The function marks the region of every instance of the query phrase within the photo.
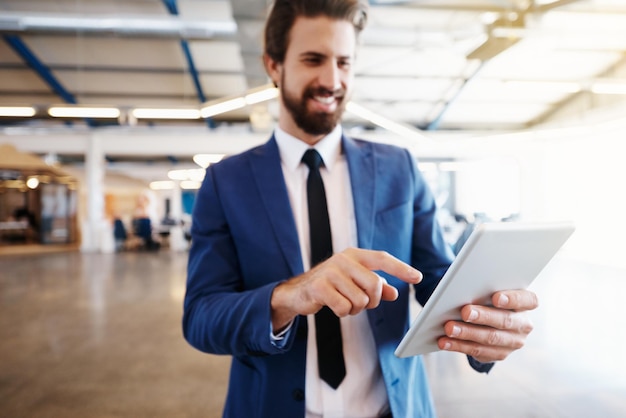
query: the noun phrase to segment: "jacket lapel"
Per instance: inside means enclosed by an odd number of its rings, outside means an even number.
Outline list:
[[[250,155],[250,164],[255,183],[260,193],[264,214],[270,221],[277,242],[289,267],[292,276],[301,274],[303,270],[300,248],[294,219],[283,175],[278,147],[273,136],[268,142],[252,151]]]
[[[375,162],[373,157],[372,144],[366,141],[355,141],[343,135],[342,141],[343,147],[348,164],[351,182],[358,236],[358,247],[366,249],[371,249],[373,240],[375,221],[375,191],[377,183]]]

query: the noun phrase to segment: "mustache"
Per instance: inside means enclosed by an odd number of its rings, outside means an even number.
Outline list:
[[[340,99],[344,97],[346,92],[344,88],[340,88],[332,90],[328,89],[324,87],[307,88],[307,96],[313,97],[316,96],[320,96],[325,97],[332,96],[336,98]]]

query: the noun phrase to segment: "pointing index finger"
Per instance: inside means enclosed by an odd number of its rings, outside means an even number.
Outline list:
[[[355,251],[354,255],[359,263],[368,269],[374,271],[378,270],[383,271],[398,278],[399,279],[411,284],[415,284],[421,282],[423,276],[421,272],[408,264],[398,259],[385,251],[367,250],[360,249]]]

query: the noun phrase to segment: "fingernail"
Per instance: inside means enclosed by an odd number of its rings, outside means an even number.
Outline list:
[[[451,337],[455,337],[461,334],[461,329],[460,327],[455,325],[454,327],[453,325],[452,331],[450,335]]]
[[[509,302],[509,298],[505,295],[503,294],[501,294],[498,300],[498,306],[503,307],[507,306]]]
[[[478,317],[479,316],[477,311],[473,309],[472,309],[468,317],[468,321],[472,321],[477,319]]]
[[[443,350],[449,350],[451,348],[451,344],[450,342],[446,342],[444,345]]]

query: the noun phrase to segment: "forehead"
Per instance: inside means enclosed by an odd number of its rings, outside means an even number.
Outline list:
[[[290,37],[286,55],[297,55],[310,52],[321,53],[326,55],[343,56],[354,56],[356,47],[356,35],[355,30],[352,24],[345,20],[336,20],[323,16],[311,18],[307,17],[297,17],[290,32]]]

